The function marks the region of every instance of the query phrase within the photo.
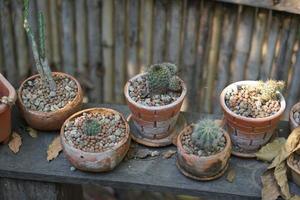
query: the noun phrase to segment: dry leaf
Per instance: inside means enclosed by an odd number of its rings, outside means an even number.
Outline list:
[[[62,144],[61,146],[60,136],[57,136],[52,142],[49,146],[47,152],[47,160],[50,161],[56,158],[62,150]]]
[[[231,168],[230,168],[227,174],[226,179],[228,182],[232,183],[234,180],[236,176],[235,170]]]
[[[19,152],[20,148],[20,147],[22,144],[22,139],[21,137],[18,133],[14,132],[13,131],[11,139],[8,145],[12,152],[16,154],[17,153]]]
[[[276,138],[273,142],[269,143],[261,148],[256,154],[257,159],[260,160],[268,162],[271,162],[279,153],[284,144],[285,144],[286,140],[285,138]]]
[[[26,129],[29,135],[33,138],[37,138],[38,134],[37,136],[37,131],[34,129],[30,127],[27,127]]]
[[[278,185],[279,185],[281,193],[281,196],[285,199],[289,199],[291,198],[291,194],[289,188],[287,176],[286,171],[287,173],[287,169],[286,162],[283,162],[281,163],[275,167],[274,175]]]
[[[288,200],[300,200],[300,196],[296,195],[293,196],[293,197]]]
[[[274,170],[272,169],[267,171],[261,176],[262,186],[263,186],[262,191],[262,200],[276,200],[280,195],[280,189],[278,185],[277,184],[276,180],[274,176]]]
[[[300,148],[299,142],[300,140],[300,127],[298,127],[294,129],[291,133],[288,138],[285,147],[286,145],[286,151],[289,153],[291,153],[295,151]]]
[[[176,152],[175,150],[169,150],[167,151],[162,153],[163,158],[168,159],[172,157]]]

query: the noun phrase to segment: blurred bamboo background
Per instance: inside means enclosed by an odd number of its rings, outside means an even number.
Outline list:
[[[299,44],[300,40],[299,25],[299,15],[267,9],[206,0],[73,0],[30,0],[30,22],[35,30],[37,26],[37,10],[45,12],[46,22],[46,45],[47,55],[53,71],[64,71],[77,77],[83,86],[90,102],[101,102],[124,103],[123,92],[123,87],[127,79],[144,70],[152,63],[163,62],[172,62],[178,64],[180,71],[180,75],[186,82],[188,86],[188,97],[185,105],[187,110],[215,113],[221,112],[218,101],[219,93],[230,82],[246,79],[280,79],[286,81],[287,87],[285,94],[289,106],[300,100],[300,57]],[[23,0],[0,0],[0,70],[16,88],[23,79],[36,72],[31,50],[22,24]]]

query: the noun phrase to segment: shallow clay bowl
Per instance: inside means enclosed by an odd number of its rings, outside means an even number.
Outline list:
[[[194,125],[189,125],[181,132],[177,139],[177,166],[182,173],[186,176],[193,179],[200,180],[204,181],[211,180],[218,178],[223,175],[228,167],[229,160],[231,153],[231,149],[232,149],[230,137],[228,133],[224,130],[224,135],[226,142],[226,144],[223,150],[213,155],[207,156],[202,156],[200,157],[192,154],[188,154],[185,150],[182,145],[181,138],[185,132],[192,133]]]
[[[59,130],[64,122],[68,117],[81,109],[83,98],[83,94],[82,89],[79,83],[73,76],[60,72],[54,72],[51,74],[55,75],[67,77],[72,80],[76,83],[78,89],[75,97],[72,101],[68,103],[62,108],[56,111],[50,112],[44,112],[31,110],[25,107],[24,102],[23,104],[21,96],[21,92],[23,89],[24,85],[27,81],[32,80],[40,76],[39,75],[39,74],[31,76],[24,81],[22,83],[18,91],[18,101],[17,101],[19,109],[26,122],[28,123],[30,127],[40,130],[45,131]]]
[[[300,102],[296,103],[291,109],[289,115],[289,121],[290,129],[291,131],[297,127],[300,125],[295,121],[294,116],[294,112],[298,111],[299,113],[300,111]]]
[[[292,154],[287,160],[287,164],[290,169],[291,169],[291,173],[293,182],[297,184],[300,188],[300,172],[298,168],[293,165],[292,160],[294,155]]]
[[[103,172],[112,170],[122,161],[126,154],[129,149],[131,139],[130,136],[130,131],[129,126],[122,114],[114,110],[105,108],[89,108],[91,109],[86,109],[76,113],[67,119],[64,123],[61,129],[60,133],[61,141],[64,153],[70,162],[74,167],[83,171],[96,172]],[[65,138],[64,133],[64,129],[66,124],[71,120],[82,115],[84,112],[89,113],[112,113],[120,115],[122,119],[125,124],[126,129],[125,136],[119,143],[108,150],[101,152],[87,152],[77,149],[68,143]]]

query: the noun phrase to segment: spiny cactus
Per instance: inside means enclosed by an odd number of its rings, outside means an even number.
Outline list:
[[[218,144],[222,136],[223,135],[222,130],[214,121],[209,119],[205,119],[198,122],[194,127],[193,132],[191,136],[192,143],[198,147],[198,148],[203,149],[207,151],[212,151],[218,148]]]
[[[283,90],[285,85],[284,81],[269,80],[265,82],[261,81],[260,80],[256,88],[260,91],[261,97],[261,98],[263,101],[276,100],[278,99],[278,95],[277,91],[280,92]]]
[[[26,31],[28,37],[31,42],[32,49],[34,58],[36,65],[37,70],[43,82],[50,90],[50,96],[55,96],[56,94],[56,84],[52,76],[51,70],[49,66],[45,51],[45,21],[43,13],[41,12],[38,13],[38,26],[39,40],[39,44],[38,48],[37,46],[33,32],[29,23],[28,16],[29,18],[29,0],[24,0],[24,24],[23,24]]]
[[[84,121],[82,129],[83,129],[83,133],[89,136],[94,136],[98,134],[99,132],[100,134],[101,129],[101,125],[100,121],[99,121],[96,119],[89,119],[85,121]]]
[[[179,91],[181,88],[180,82],[176,76],[177,69],[176,65],[169,63],[162,63],[160,64],[155,64],[151,66],[150,67],[147,74],[147,81],[150,94],[162,94],[168,91],[168,90]]]

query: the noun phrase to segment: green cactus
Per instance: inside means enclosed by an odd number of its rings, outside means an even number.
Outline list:
[[[83,133],[89,136],[94,136],[98,134],[99,132],[100,134],[101,128],[101,124],[99,120],[93,119],[89,119],[85,121],[84,121],[82,129],[83,129]]]
[[[169,63],[163,63],[159,64],[155,64],[151,66],[150,67],[147,74],[147,81],[150,94],[161,94],[165,93],[169,90],[179,91],[181,89],[179,80],[176,76],[176,73],[177,69],[176,65]]]
[[[207,119],[205,119],[200,121],[194,126],[193,132],[191,136],[192,143],[198,147],[198,148],[203,149],[207,151],[212,151],[218,148],[218,144],[223,134],[222,130],[213,120]]]
[[[277,91],[280,92],[284,89],[285,84],[284,81],[269,80],[265,82],[261,81],[258,82],[257,88],[260,92],[261,96],[260,97],[263,101],[276,100],[278,99],[278,95]]]
[[[39,43],[38,41],[39,46],[37,48],[37,43],[36,43],[34,35],[28,20],[29,14],[29,0],[24,0],[24,20],[23,25],[27,34],[28,37],[31,42],[32,52],[33,50],[33,55],[38,73],[39,73],[44,85],[46,85],[50,90],[50,96],[55,96],[56,94],[56,84],[52,76],[52,73],[48,63],[48,61],[45,54],[45,21],[43,13],[41,12],[38,13],[38,27]]]

